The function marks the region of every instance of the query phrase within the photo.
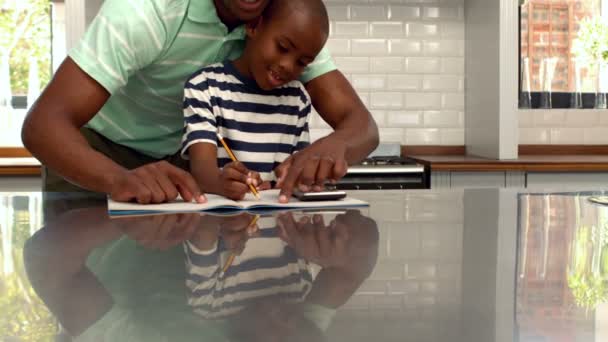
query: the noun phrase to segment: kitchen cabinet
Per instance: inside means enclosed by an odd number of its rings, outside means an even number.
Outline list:
[[[526,186],[526,173],[521,171],[496,171],[490,172],[486,171],[482,172],[445,171],[444,171],[434,171],[431,175],[431,189],[450,188],[503,188],[507,187],[518,188],[522,188]]]
[[[572,187],[587,188],[596,188],[600,185],[608,184],[608,172],[543,172],[509,171],[481,171],[473,172],[451,171],[434,171],[431,175],[431,189],[452,188],[549,188],[555,189]]]

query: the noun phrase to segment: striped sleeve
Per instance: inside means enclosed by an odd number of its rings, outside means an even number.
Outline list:
[[[308,65],[300,77],[300,81],[305,84],[311,80],[317,77],[334,70],[338,70],[336,66],[327,47],[324,47],[321,51],[316,57],[314,61]]]
[[[302,118],[306,118],[303,126],[299,130],[300,133],[295,147],[293,153],[297,152],[303,149],[308,146],[309,146],[310,142],[309,127],[309,120],[312,107],[309,101],[308,102],[301,111],[300,116]]]
[[[186,83],[184,93],[184,133],[182,141],[182,149],[181,154],[183,158],[188,159],[188,149],[192,144],[204,142],[205,143],[210,143],[217,146],[217,124],[212,105],[212,97],[210,93],[208,84],[205,80],[200,83],[196,83],[197,79],[204,78],[203,74],[194,77]]]
[[[138,70],[148,65],[156,59],[162,52],[167,39],[167,34],[160,13],[163,9],[159,9],[155,1],[143,0],[106,0],[100,10],[83,37],[75,47],[68,54],[82,70],[98,82],[111,94],[127,84],[128,78]]]

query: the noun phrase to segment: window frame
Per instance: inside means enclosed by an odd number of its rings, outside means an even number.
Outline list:
[[[530,92],[531,98],[530,107],[522,107],[520,102],[522,93],[521,46],[522,41],[521,30],[522,17],[521,13],[522,3],[518,7],[518,90],[518,110],[523,110],[530,109],[534,110],[539,109],[545,110],[552,109],[575,109],[571,107],[571,98],[574,93],[570,92],[551,92],[551,108],[540,108],[540,102],[541,92],[532,91]],[[578,109],[594,109],[596,93],[582,93],[582,108],[575,108]],[[600,0],[600,16],[608,19],[608,0]]]
[[[53,42],[54,38],[55,30],[57,23],[53,20],[56,13],[56,6],[59,2],[62,6],[65,0],[50,0],[49,3],[50,8],[49,13],[50,19],[50,37],[51,41],[49,55],[50,53],[50,72],[53,73],[54,58],[56,53]],[[0,158],[23,158],[32,157],[31,153],[23,146],[12,146],[0,145]],[[12,99],[11,103],[13,108],[18,109],[27,109],[28,100],[26,95],[12,95]]]

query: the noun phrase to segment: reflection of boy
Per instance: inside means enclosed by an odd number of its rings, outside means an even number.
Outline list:
[[[296,256],[293,250],[277,237],[277,230],[274,226],[274,219],[262,218],[259,222],[260,229],[258,235],[248,240],[241,254],[236,257],[230,267],[222,275],[222,268],[231,252],[221,238],[212,244],[194,239],[185,243],[187,279],[186,283],[189,289],[188,302],[197,314],[208,319],[226,318],[235,315],[253,303],[272,298],[279,298],[292,302],[302,302],[311,289],[312,275],[308,262]]]
[[[274,179],[273,170],[281,183],[283,174],[276,168],[289,156],[308,145],[308,117],[311,110],[311,101],[302,84],[297,79],[320,51],[326,42],[328,34],[328,20],[326,10],[321,0],[276,0],[271,3],[260,18],[247,26],[247,44],[241,57],[232,62],[228,61],[203,68],[186,82],[184,107],[185,121],[185,131],[183,139],[183,156],[189,157],[192,174],[203,191],[222,195],[234,199],[241,199],[249,189],[248,182],[262,189],[270,187],[267,181]],[[221,133],[241,163],[231,162],[226,151],[217,149],[216,133]]]

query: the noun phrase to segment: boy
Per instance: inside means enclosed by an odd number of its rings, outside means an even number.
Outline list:
[[[242,199],[249,190],[249,183],[261,190],[269,189],[275,168],[291,155],[308,145],[308,117],[311,110],[311,101],[303,85],[297,80],[306,66],[311,63],[324,46],[328,36],[329,26],[326,9],[321,0],[278,0],[271,2],[260,18],[246,25],[247,41],[243,55],[234,61],[226,61],[203,68],[186,82],[184,98],[185,129],[183,139],[182,157],[190,159],[191,172],[203,192],[213,193],[237,200]],[[217,148],[217,133],[222,135],[239,162],[231,162],[226,150]]]

